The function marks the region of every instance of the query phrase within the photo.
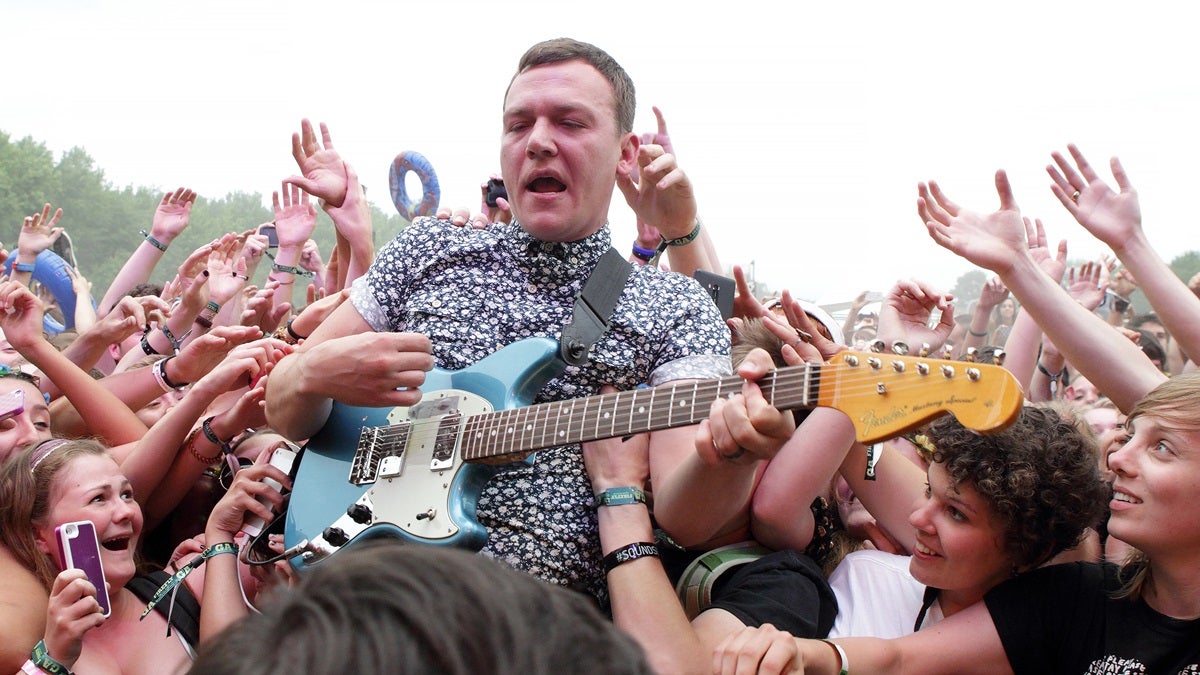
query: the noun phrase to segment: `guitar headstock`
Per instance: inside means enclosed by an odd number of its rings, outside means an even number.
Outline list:
[[[854,424],[859,442],[868,444],[893,437],[913,429],[946,412],[952,413],[963,426],[981,433],[1001,430],[1017,419],[1024,401],[1022,390],[1010,372],[997,365],[890,354],[846,351],[838,354],[820,369],[818,405],[838,409],[848,415]]]

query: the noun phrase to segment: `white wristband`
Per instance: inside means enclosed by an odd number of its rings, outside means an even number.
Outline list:
[[[836,652],[839,658],[839,675],[849,675],[849,667],[848,658],[843,648],[838,644],[826,639],[820,640],[831,646]]]

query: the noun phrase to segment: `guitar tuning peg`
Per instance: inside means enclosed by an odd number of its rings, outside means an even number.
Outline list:
[[[974,382],[979,380],[981,376],[981,372],[976,368],[966,368],[966,375],[970,381]]]
[[[948,365],[942,365],[940,369],[941,373],[945,378],[950,379],[955,376],[955,370],[952,366]]]
[[[977,361],[978,350],[973,347],[969,347],[965,352],[964,357],[964,361],[973,363]]]
[[[892,353],[899,355],[904,356],[909,354],[909,347],[906,342],[900,341],[895,341],[892,346]]]
[[[852,367],[857,367],[859,364],[859,360],[856,355],[847,353],[844,357],[844,360],[846,364]]]
[[[924,376],[929,374],[930,368],[928,364],[923,362],[917,363],[917,371],[920,375]]]
[[[992,358],[994,365],[1002,366],[1005,360],[1007,355],[1003,350],[997,350],[993,352]]]
[[[920,357],[924,358],[928,356],[932,349],[930,344],[926,342],[921,344],[921,348],[918,353]]]
[[[874,370],[880,370],[882,367],[882,361],[877,358],[872,357],[868,359],[868,365]]]
[[[947,360],[951,359],[953,354],[953,345],[950,343],[944,343],[942,350],[942,359]]]
[[[876,339],[869,343],[868,347],[871,352],[878,353],[882,353],[885,348],[885,344],[881,339]]]

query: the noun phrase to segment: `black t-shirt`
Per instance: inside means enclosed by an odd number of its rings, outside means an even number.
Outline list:
[[[985,601],[1014,672],[1021,675],[1029,673],[1107,675],[1136,674],[1165,675],[1200,674],[1200,620],[1176,620],[1154,611],[1142,600],[1114,600],[1111,594],[1121,586],[1117,567],[1110,564],[1072,563],[1042,568],[1001,584],[985,595]]]

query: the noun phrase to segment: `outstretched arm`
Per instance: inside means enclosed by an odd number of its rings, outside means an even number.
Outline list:
[[[132,253],[110,284],[97,309],[98,316],[102,317],[114,307],[123,295],[138,284],[146,282],[169,246],[190,222],[190,212],[197,194],[189,189],[181,187],[165,194],[155,212],[150,231]]]
[[[1118,159],[1114,157],[1109,164],[1119,192],[1115,192],[1102,180],[1075,146],[1069,145],[1072,162],[1059,153],[1053,153],[1055,164],[1046,168],[1053,180],[1052,191],[1072,216],[1091,233],[1109,246],[1134,277],[1166,328],[1186,354],[1200,354],[1200,323],[1192,319],[1200,313],[1200,300],[1172,270],[1151,246],[1142,226],[1138,196]]]
[[[996,173],[996,187],[1001,200],[1001,209],[991,214],[982,215],[960,207],[943,194],[935,183],[919,185],[918,211],[932,238],[939,244],[977,265],[995,272],[1071,363],[1125,410],[1164,379],[1138,348],[1113,331],[1106,323],[1071,299],[1063,289],[1043,272],[1029,254],[1025,227],[1005,172]]]

